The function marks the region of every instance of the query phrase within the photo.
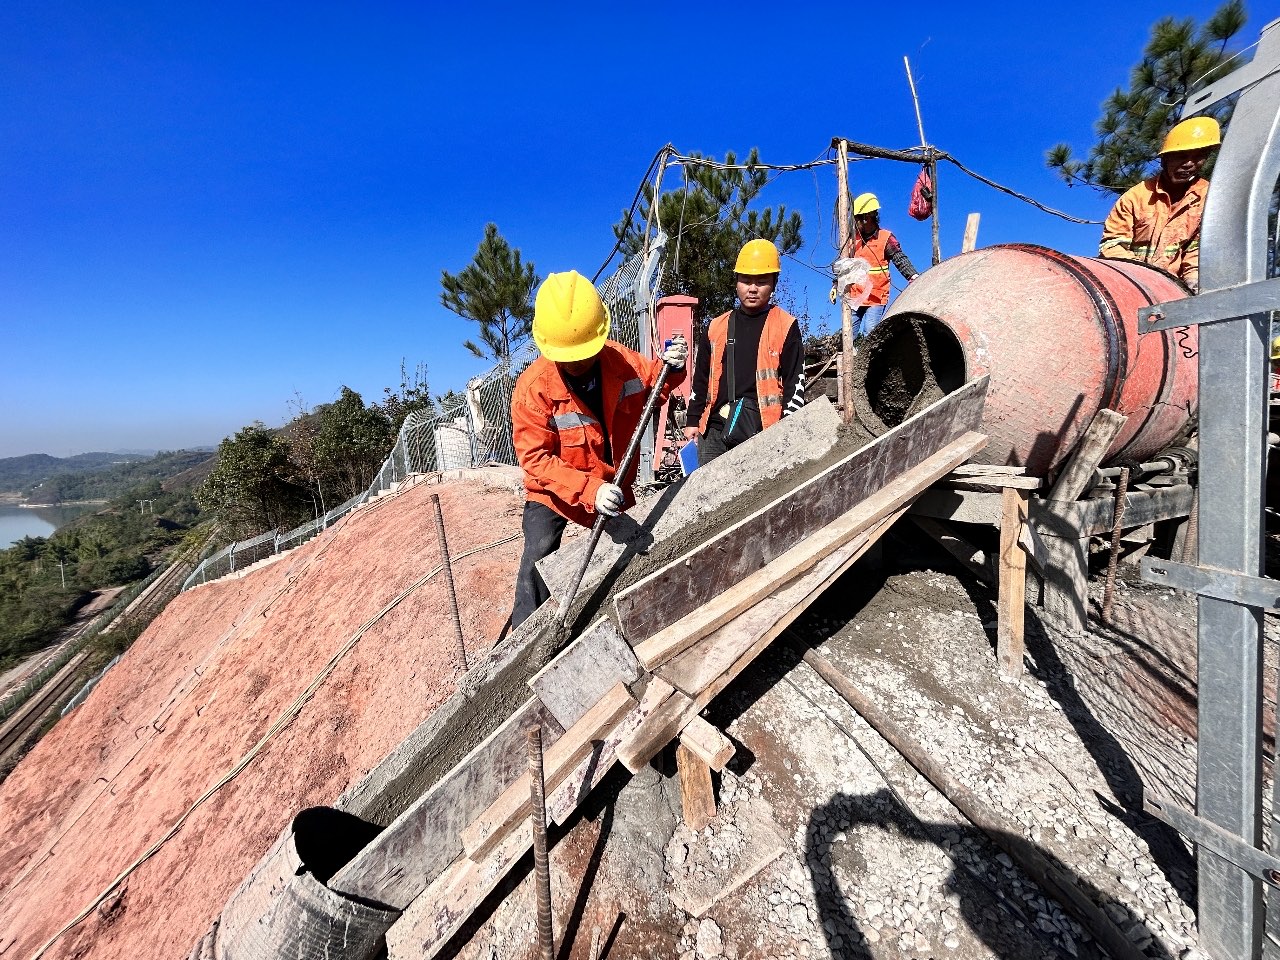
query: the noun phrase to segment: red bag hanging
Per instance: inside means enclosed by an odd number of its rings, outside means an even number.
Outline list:
[[[933,210],[933,184],[926,168],[922,168],[914,184],[908,209],[908,215],[919,221],[927,220],[931,215]]]

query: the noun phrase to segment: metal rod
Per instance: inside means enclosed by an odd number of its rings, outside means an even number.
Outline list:
[[[615,479],[624,480],[628,472],[665,381],[671,367],[664,362],[661,370],[646,403],[644,410],[621,463],[615,473]],[[567,622],[571,605],[577,594],[603,530],[605,522],[609,519],[608,515],[600,513],[593,525],[588,546],[570,587],[563,600],[557,617],[559,625],[563,628]]]
[[[528,754],[534,858],[534,878],[539,948],[541,960],[554,960],[554,935],[553,931],[547,841],[541,727],[535,726],[528,731]]]
[[[452,614],[457,648],[465,670],[469,669],[454,578],[452,572],[440,499],[438,494],[433,493],[431,499],[433,503],[437,536]]]
[[[1121,468],[1116,488],[1115,495],[1109,559],[1102,606],[1102,617],[1104,622],[1110,622],[1114,597],[1114,590],[1123,525],[1130,474],[1130,470],[1127,466]]]

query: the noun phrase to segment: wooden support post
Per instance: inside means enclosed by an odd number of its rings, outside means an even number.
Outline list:
[[[1003,509],[1000,533],[997,644],[997,655],[1001,673],[1004,677],[1017,678],[1023,674],[1025,600],[1026,555],[1020,543],[1022,527],[1027,523],[1028,509],[1028,495],[1026,491],[1010,487],[1003,490]]]
[[[842,414],[845,423],[851,423],[853,416],[852,408],[854,355],[853,339],[852,308],[844,296],[840,295],[842,327],[842,360],[840,371]],[[842,138],[837,147],[838,209],[838,227],[839,255],[844,256],[849,237],[849,197],[847,159],[847,145]]]
[[[1079,499],[1088,489],[1092,483],[1094,472],[1101,463],[1114,440],[1127,421],[1127,417],[1112,410],[1104,408],[1098,411],[1050,492],[1049,499],[1072,501]]]
[[[698,715],[686,725],[679,735],[680,743],[692,752],[716,772],[720,772],[736,752],[732,742],[711,724]]]
[[[683,817],[690,830],[700,831],[707,826],[717,813],[710,766],[682,743],[678,743],[676,753]]]
[[[1047,613],[1069,630],[1080,631],[1086,627],[1087,618],[1088,537],[1078,538],[1041,535],[1046,551],[1043,567],[1044,587],[1044,607]]]
[[[966,253],[971,252],[976,249],[976,241],[978,232],[980,217],[980,213],[974,212],[968,215],[964,232],[961,252]]]

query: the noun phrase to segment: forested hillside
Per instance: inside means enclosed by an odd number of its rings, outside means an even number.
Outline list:
[[[0,492],[22,494],[57,476],[103,470],[127,463],[149,459],[144,455],[131,455],[101,452],[91,452],[64,458],[55,457],[45,454],[32,454],[16,457],[0,458]]]

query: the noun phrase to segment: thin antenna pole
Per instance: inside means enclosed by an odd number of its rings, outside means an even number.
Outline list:
[[[933,187],[932,212],[932,262],[935,266],[941,261],[940,248],[940,229],[938,213],[938,188],[937,165],[924,134],[919,101],[908,57],[904,56],[904,63],[915,110],[919,135]]]

